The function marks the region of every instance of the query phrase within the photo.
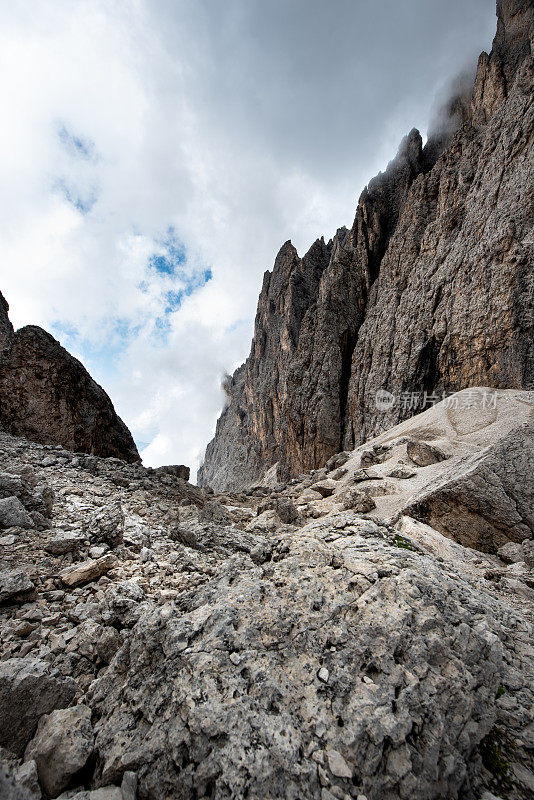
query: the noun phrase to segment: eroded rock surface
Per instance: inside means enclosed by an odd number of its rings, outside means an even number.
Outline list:
[[[11,433],[42,443],[59,444],[70,450],[91,453],[106,457],[116,457],[132,463],[140,460],[134,441],[127,427],[117,415],[107,394],[90,376],[81,363],[67,352],[50,334],[37,326],[27,326],[14,332],[8,317],[8,304],[0,293],[0,422]]]
[[[531,393],[500,392],[490,423],[481,426],[480,414],[435,407],[353,452],[335,454],[327,467],[271,487],[259,485],[247,492],[216,494],[191,487],[178,475],[34,444],[0,433],[0,473],[11,488],[24,476],[55,495],[48,528],[11,527],[0,536],[0,577],[17,569],[31,584],[32,595],[7,598],[0,615],[0,668],[8,677],[1,682],[0,729],[11,776],[27,800],[78,798],[82,800],[161,800],[165,798],[326,800],[365,797],[370,800],[452,797],[479,800],[485,791],[510,800],[527,800],[533,770],[534,558],[529,537],[518,543],[512,518],[507,530],[514,552],[484,553],[454,541],[410,514],[409,501],[450,472],[469,476],[465,461],[492,452],[496,443],[518,440],[533,406]],[[408,455],[408,443],[413,456],[439,451],[444,457],[420,467]],[[494,460],[494,474],[504,487],[508,460]],[[54,682],[52,696],[38,681]],[[65,581],[65,576],[82,574],[83,580]],[[361,496],[373,502],[356,506]]]
[[[415,129],[403,140],[396,158],[362,192],[351,231],[341,229],[329,244],[319,239],[301,259],[289,241],[277,256],[272,273],[266,272],[260,296],[250,357],[225,384],[230,402],[218,421],[215,437],[208,447],[198,481],[217,490],[238,489],[258,481],[275,462],[289,469],[291,475],[323,466],[332,454],[357,445],[420,411],[429,398],[477,385],[506,388],[534,387],[534,296],[533,199],[534,70],[531,47],[534,8],[529,0],[504,0],[497,4],[498,30],[490,54],[481,54],[472,94],[451,99],[448,122],[431,134],[425,147]],[[393,404],[376,402],[379,390],[388,392]]]

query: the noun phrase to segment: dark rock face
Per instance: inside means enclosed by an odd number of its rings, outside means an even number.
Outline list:
[[[534,69],[530,43],[534,13],[531,1],[505,0],[497,3],[498,27],[491,54],[481,54],[471,96],[461,94],[450,101],[443,123],[423,148],[420,134],[414,129],[402,142],[396,158],[362,192],[351,231],[341,229],[329,244],[319,239],[302,259],[288,242],[278,254],[272,273],[266,273],[260,296],[250,357],[226,384],[229,402],[218,423],[215,438],[208,446],[199,481],[216,489],[241,487],[258,479],[275,462],[288,466],[292,474],[322,466],[332,454],[353,447],[423,408],[400,401],[413,393],[419,398],[457,391],[473,385],[530,389],[534,380],[534,359],[533,150],[534,110],[532,92]],[[388,409],[377,407],[376,391],[387,389],[397,400]]]
[[[45,444],[56,444],[71,450],[89,453],[105,457],[115,457],[131,462],[141,460],[129,430],[117,415],[107,394],[90,376],[81,363],[73,357],[48,333],[36,326],[27,326],[15,332],[7,316],[8,304],[0,293],[0,423],[11,433]]]

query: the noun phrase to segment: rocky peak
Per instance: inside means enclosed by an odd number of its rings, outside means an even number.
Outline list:
[[[0,295],[0,422],[11,433],[45,444],[60,445],[68,449],[109,457],[113,456],[131,462],[141,460],[130,432],[117,415],[107,394],[90,376],[81,363],[67,352],[55,338],[38,326],[26,326],[14,332],[7,315],[8,305]]]
[[[209,445],[199,480],[218,488],[242,486],[261,477],[274,463],[294,474],[323,465],[334,452],[352,447],[421,409],[421,402],[476,384],[495,387],[528,388],[534,382],[533,255],[529,241],[534,213],[529,187],[534,181],[531,131],[533,127],[532,2],[506,0],[498,4],[498,27],[491,54],[482,53],[473,85],[460,80],[425,148],[415,128],[403,139],[396,157],[362,192],[350,232],[341,231],[327,246],[319,239],[301,260],[289,242],[279,252],[272,275],[265,279],[259,302],[254,342],[247,362],[236,374],[229,405],[219,421],[215,438]],[[376,407],[377,390],[388,390],[394,402],[388,410]]]
[[[0,364],[8,355],[12,345],[14,337],[14,330],[8,316],[9,306],[2,294],[0,292]]]

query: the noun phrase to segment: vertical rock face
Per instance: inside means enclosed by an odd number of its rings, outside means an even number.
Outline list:
[[[472,93],[452,98],[443,122],[424,146],[416,129],[402,141],[397,157],[362,192],[351,231],[342,228],[328,245],[319,239],[302,259],[288,242],[276,258],[272,274],[266,272],[258,306],[254,338],[249,358],[227,383],[228,405],[219,420],[214,440],[209,444],[198,480],[217,489],[241,487],[263,475],[276,462],[287,466],[293,474],[323,465],[333,453],[352,447],[421,409],[421,404],[402,403],[401,397],[440,395],[474,385],[529,389],[534,383],[534,217],[533,100],[534,70],[531,48],[534,10],[530,0],[503,0],[497,3],[498,28],[491,53],[480,55]],[[388,409],[377,408],[376,391],[387,389],[396,399]]]
[[[15,332],[8,318],[8,304],[0,293],[0,423],[11,433],[40,443],[61,445],[67,449],[108,457],[112,456],[131,462],[140,461],[136,446],[127,427],[117,415],[107,394],[90,376],[81,363],[73,357],[48,333],[36,326],[27,326]]]

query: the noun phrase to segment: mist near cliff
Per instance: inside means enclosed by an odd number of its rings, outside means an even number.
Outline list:
[[[262,273],[271,267],[279,246],[290,237],[302,254],[318,235],[331,236],[342,223],[350,226],[359,191],[392,158],[403,135],[415,125],[425,132],[437,100],[456,74],[473,66],[481,49],[489,50],[496,20],[492,0],[383,0],[370,4],[356,0],[190,1],[182,0],[129,0],[120,4],[94,0],[79,3],[34,1],[5,4],[0,11],[0,95],[2,99],[0,288],[10,302],[13,324],[40,324],[56,336],[106,389],[140,445],[145,464],[188,463],[195,471],[223,403],[220,379],[247,356]]]

